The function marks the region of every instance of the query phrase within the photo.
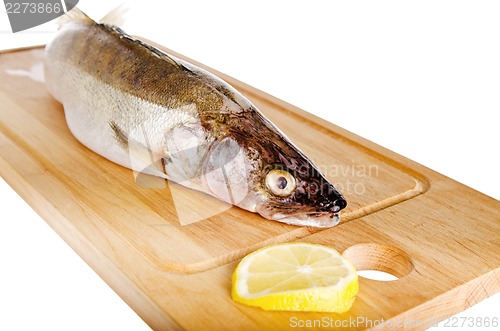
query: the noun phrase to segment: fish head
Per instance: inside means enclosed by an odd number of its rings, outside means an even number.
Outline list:
[[[275,126],[258,111],[254,111],[232,118],[234,122],[230,127],[233,131],[228,130],[230,133],[212,144],[205,166],[205,182],[211,194],[228,203],[259,214],[267,219],[300,226],[331,227],[339,223],[339,213],[347,204],[340,191],[324,177],[315,165]]]
[[[320,172],[317,166],[275,126],[258,112],[259,119],[252,120],[261,123],[253,136],[246,140],[249,145],[245,150],[249,151],[247,160],[255,160],[250,175],[248,187],[250,188],[249,198],[255,205],[254,211],[267,219],[300,226],[330,227],[338,224],[340,220],[339,212],[347,206],[347,202],[340,191]]]
[[[323,176],[311,162],[303,158],[290,160],[293,162],[268,164],[263,172],[261,187],[261,200],[256,209],[259,214],[268,219],[295,225],[321,227],[329,227],[339,224],[339,212],[346,207],[347,203],[340,191]]]
[[[270,146],[263,146],[259,140],[252,140],[252,144],[241,144],[233,138],[225,138],[215,144],[206,160],[204,180],[211,194],[228,203],[259,214],[267,219],[300,226],[331,227],[339,223],[339,211],[346,207],[346,201],[337,188],[329,182],[305,156],[297,152],[290,156],[290,150],[286,154],[274,144]]]

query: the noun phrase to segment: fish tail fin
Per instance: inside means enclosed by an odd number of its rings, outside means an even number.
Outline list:
[[[113,9],[100,20],[99,23],[104,24],[111,26],[121,27],[125,22],[126,20],[126,15],[129,9],[129,5],[125,2],[118,6]]]
[[[59,18],[57,22],[59,29],[64,25],[73,22],[79,22],[96,23],[82,11],[76,7],[74,7],[69,11],[67,12]]]

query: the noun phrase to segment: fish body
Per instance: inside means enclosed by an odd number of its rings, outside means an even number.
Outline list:
[[[324,177],[307,157],[247,99],[227,83],[214,75],[185,61],[176,58],[127,34],[117,27],[95,22],[75,8],[61,26],[56,38],[46,47],[45,73],[47,86],[52,95],[63,104],[67,124],[73,135],[88,148],[114,162],[130,169],[171,180],[247,210],[258,213],[267,219],[298,225],[329,227],[338,223],[338,212],[347,205],[341,193]]]

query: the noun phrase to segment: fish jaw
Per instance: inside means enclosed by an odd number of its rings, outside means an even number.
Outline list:
[[[338,213],[321,213],[320,215],[316,215],[305,213],[306,214],[289,215],[277,214],[273,215],[272,219],[279,222],[292,225],[301,226],[308,226],[320,228],[329,228],[337,225],[340,221],[340,217]]]
[[[330,228],[340,223],[340,218],[339,214],[325,214],[324,215],[311,217],[306,215],[305,217],[301,216],[293,217],[295,216],[287,216],[283,218],[276,219],[276,221],[287,224],[301,226],[308,226],[318,228]]]
[[[338,225],[340,221],[339,210],[318,212],[312,207],[295,207],[286,208],[283,206],[278,206],[266,203],[266,201],[261,201],[261,203],[256,206],[255,211],[263,217],[267,219],[287,224],[299,226],[307,226],[321,228],[329,228]]]

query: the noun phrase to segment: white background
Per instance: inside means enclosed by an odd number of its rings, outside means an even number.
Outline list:
[[[130,33],[146,37],[328,120],[495,198],[500,199],[499,155],[500,65],[500,4],[496,1],[344,1],[211,1],[132,1],[124,29]],[[147,330],[147,326],[29,207],[6,183],[0,180],[0,330]],[[11,34],[4,8],[0,5],[0,49],[46,43],[53,37],[54,23],[47,24],[23,33]],[[499,317],[500,296],[496,295],[458,316]],[[82,0],[78,6],[97,20],[122,1],[95,2]]]

